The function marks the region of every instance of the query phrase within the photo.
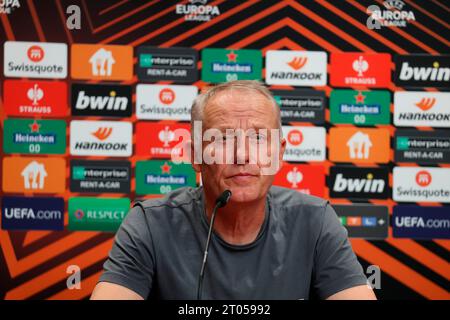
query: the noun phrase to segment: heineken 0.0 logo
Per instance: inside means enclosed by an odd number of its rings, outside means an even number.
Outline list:
[[[3,140],[5,153],[39,154],[64,154],[66,147],[66,124],[64,120],[46,120],[24,119],[6,119],[4,122],[4,136]]]
[[[366,91],[344,90],[333,90],[330,95],[330,119],[332,123],[339,124],[373,125],[384,124],[388,125],[390,122],[390,95],[388,91],[381,90],[379,91]]]
[[[188,186],[195,187],[196,185],[196,175],[190,164],[183,164],[185,163],[176,164],[167,160],[157,161],[159,160],[152,160],[148,161],[138,161],[136,164],[136,193],[142,195],[151,194],[155,195],[167,193],[179,188]]]

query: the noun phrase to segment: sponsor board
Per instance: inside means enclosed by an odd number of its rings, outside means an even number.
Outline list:
[[[450,239],[450,206],[440,207],[404,205],[398,205],[393,207],[393,216],[392,220],[393,236],[396,238],[431,239]]]
[[[386,199],[390,196],[389,183],[389,169],[386,167],[376,167],[370,168],[343,166],[339,166],[337,167],[331,167],[330,172],[329,183],[330,197],[335,198],[364,199]]]
[[[390,136],[388,129],[347,128],[342,127],[340,128],[331,128],[329,134],[329,161],[338,162],[371,163],[385,163],[389,162]]]
[[[390,54],[384,53],[371,53],[353,52],[343,53],[333,52],[331,53],[330,70],[330,85],[338,87],[355,87],[359,86],[377,88],[389,87],[391,80],[391,58]]]
[[[133,46],[117,45],[85,44],[71,44],[71,76],[73,79],[100,80],[108,80],[112,81],[131,80],[133,75]]]
[[[13,157],[5,157],[3,160],[3,175],[2,183],[4,192],[25,193],[60,193],[65,191],[65,174],[66,170],[65,165],[65,159],[52,157],[51,158]]]
[[[337,90],[332,90],[330,96],[330,122],[336,124],[372,125],[390,124],[390,95],[389,91],[380,90],[376,91]]]
[[[164,85],[138,84],[136,87],[136,115],[137,119],[159,120],[175,120],[190,121],[191,107],[197,95],[198,90],[196,86],[180,85]]]
[[[273,184],[279,186],[293,189],[306,194],[320,197],[324,197],[325,185],[325,171],[324,167],[319,165],[299,164],[294,164],[284,163],[280,170],[275,176]]]
[[[40,81],[18,80],[4,80],[4,106],[5,114],[9,116],[17,116],[30,117],[34,116],[49,117],[65,117],[68,111],[67,98],[67,83],[60,81]]]
[[[282,123],[295,122],[307,122],[317,124],[322,124],[325,120],[325,113],[326,97],[324,91],[308,90],[304,90],[272,90],[273,95],[279,106]]]
[[[121,157],[131,156],[132,152],[132,125],[130,122],[114,121],[83,121],[73,120],[70,124],[70,154],[78,156],[98,156]]]
[[[282,126],[283,135],[286,140],[286,148],[283,157],[283,161],[324,161],[326,157],[326,129],[322,127],[311,127],[289,126]]]
[[[443,130],[425,131],[402,129],[400,129],[395,131],[395,162],[410,162],[430,164],[446,163],[450,163],[450,136],[449,132]]]
[[[369,204],[359,204],[343,205],[333,204],[332,206],[335,210],[341,223],[346,229],[350,238],[379,239],[386,239],[388,236],[389,216],[388,207]]]
[[[131,168],[130,161],[100,161],[78,160],[70,160],[70,190],[73,192],[100,193],[130,193]]]
[[[450,87],[450,55],[437,55],[415,54],[411,54],[409,55],[396,55],[394,59],[395,67],[394,81],[397,86],[404,87],[439,87],[446,88]]]
[[[155,158],[170,159],[173,154],[181,158],[185,156],[181,147],[174,147],[179,145],[182,136],[176,137],[175,131],[178,129],[183,129],[190,133],[190,124],[172,123],[166,123],[162,122],[156,123],[140,122],[136,124],[136,155],[141,156],[148,156]]]
[[[53,230],[62,231],[64,228],[64,198],[44,197],[5,197],[2,198],[2,230]]]
[[[280,50],[268,50],[266,53],[266,83],[270,85],[314,86],[325,86],[327,83],[327,53],[320,51],[302,51]]]
[[[393,172],[393,200],[399,202],[437,202],[450,203],[450,168],[424,167],[394,167]]]
[[[238,50],[228,49],[207,48],[202,50],[202,66],[201,77],[203,81],[213,83],[219,83],[237,80],[261,80],[262,74],[262,54],[261,50],[245,49]]]
[[[75,197],[68,200],[68,210],[69,218],[68,229],[72,231],[93,231],[116,232],[123,220],[126,216],[130,208],[130,200],[127,198],[105,198],[83,197]]]
[[[164,160],[152,160],[148,161],[136,161],[136,194],[143,195],[158,195],[167,193],[179,188],[188,186],[192,187],[196,187],[196,175],[190,164],[176,164],[170,161]]]
[[[25,119],[4,119],[4,131],[3,148],[4,152],[9,154],[13,153],[32,154],[65,154],[66,148],[66,122],[63,120],[47,120]]]
[[[37,42],[7,41],[4,44],[4,76],[9,77],[38,78],[63,79],[67,77],[67,45],[63,43]]]
[[[71,113],[75,116],[90,116],[113,117],[130,117],[132,113],[132,90],[131,86],[115,85],[80,84],[72,84],[71,93]]]
[[[394,92],[394,124],[397,126],[422,126],[450,128],[450,110],[448,106],[450,105],[450,92],[431,92],[410,91],[406,92]]]
[[[154,82],[161,81],[172,81],[175,83],[192,83],[198,80],[198,71],[197,67],[198,59],[198,51],[190,48],[164,48],[141,46],[137,48],[137,62],[136,71],[138,79],[142,81]]]

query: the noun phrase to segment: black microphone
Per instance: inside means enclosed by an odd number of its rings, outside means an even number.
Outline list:
[[[208,235],[205,247],[203,261],[199,276],[197,292],[197,300],[201,300],[202,294],[202,284],[205,270],[207,261],[208,251],[210,243],[212,231],[217,209],[223,207],[227,204],[230,199],[232,194],[230,190],[225,190],[216,200],[215,206],[213,210],[209,227]]]

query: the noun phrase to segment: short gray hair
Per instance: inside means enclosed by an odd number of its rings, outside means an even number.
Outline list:
[[[193,126],[195,121],[203,121],[203,116],[204,110],[210,99],[219,93],[225,91],[232,89],[254,90],[263,95],[272,103],[276,110],[279,125],[280,133],[280,138],[282,135],[282,128],[280,110],[276,101],[269,89],[260,82],[255,80],[237,80],[219,84],[208,89],[204,92],[197,96],[193,103],[191,111],[191,128],[195,127]]]

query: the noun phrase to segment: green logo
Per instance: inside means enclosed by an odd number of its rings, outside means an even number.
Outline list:
[[[72,231],[95,231],[116,232],[128,212],[130,208],[130,200],[127,198],[104,198],[82,197],[75,198],[70,198],[68,202],[69,222],[68,229]]]
[[[275,100],[279,107],[280,106],[282,105],[281,97],[280,96],[276,96],[275,94],[274,98]]]
[[[202,81],[213,83],[218,83],[237,80],[261,80],[262,76],[262,55],[261,51],[248,49],[238,50],[216,49],[202,49]]]
[[[344,90],[333,90],[330,95],[330,117],[331,123],[338,124],[372,125],[386,124],[386,125],[390,124],[390,95],[388,91],[366,91]]]
[[[4,122],[4,153],[11,153],[36,154],[64,154],[66,147],[66,122],[63,120],[46,120],[24,119],[6,119]]]
[[[152,55],[150,54],[140,54],[140,67],[151,67],[152,65]]]
[[[188,186],[195,187],[196,185],[196,175],[190,164],[174,164],[173,162],[165,160],[152,160],[148,161],[138,161],[136,164],[136,193],[140,195],[146,195],[150,194],[157,195],[164,194],[179,188]]]
[[[85,177],[85,167],[78,166],[74,166],[72,170],[72,179],[77,180],[83,180]]]
[[[397,149],[398,150],[408,150],[409,148],[409,138],[407,137],[403,137],[399,136],[396,141]]]

